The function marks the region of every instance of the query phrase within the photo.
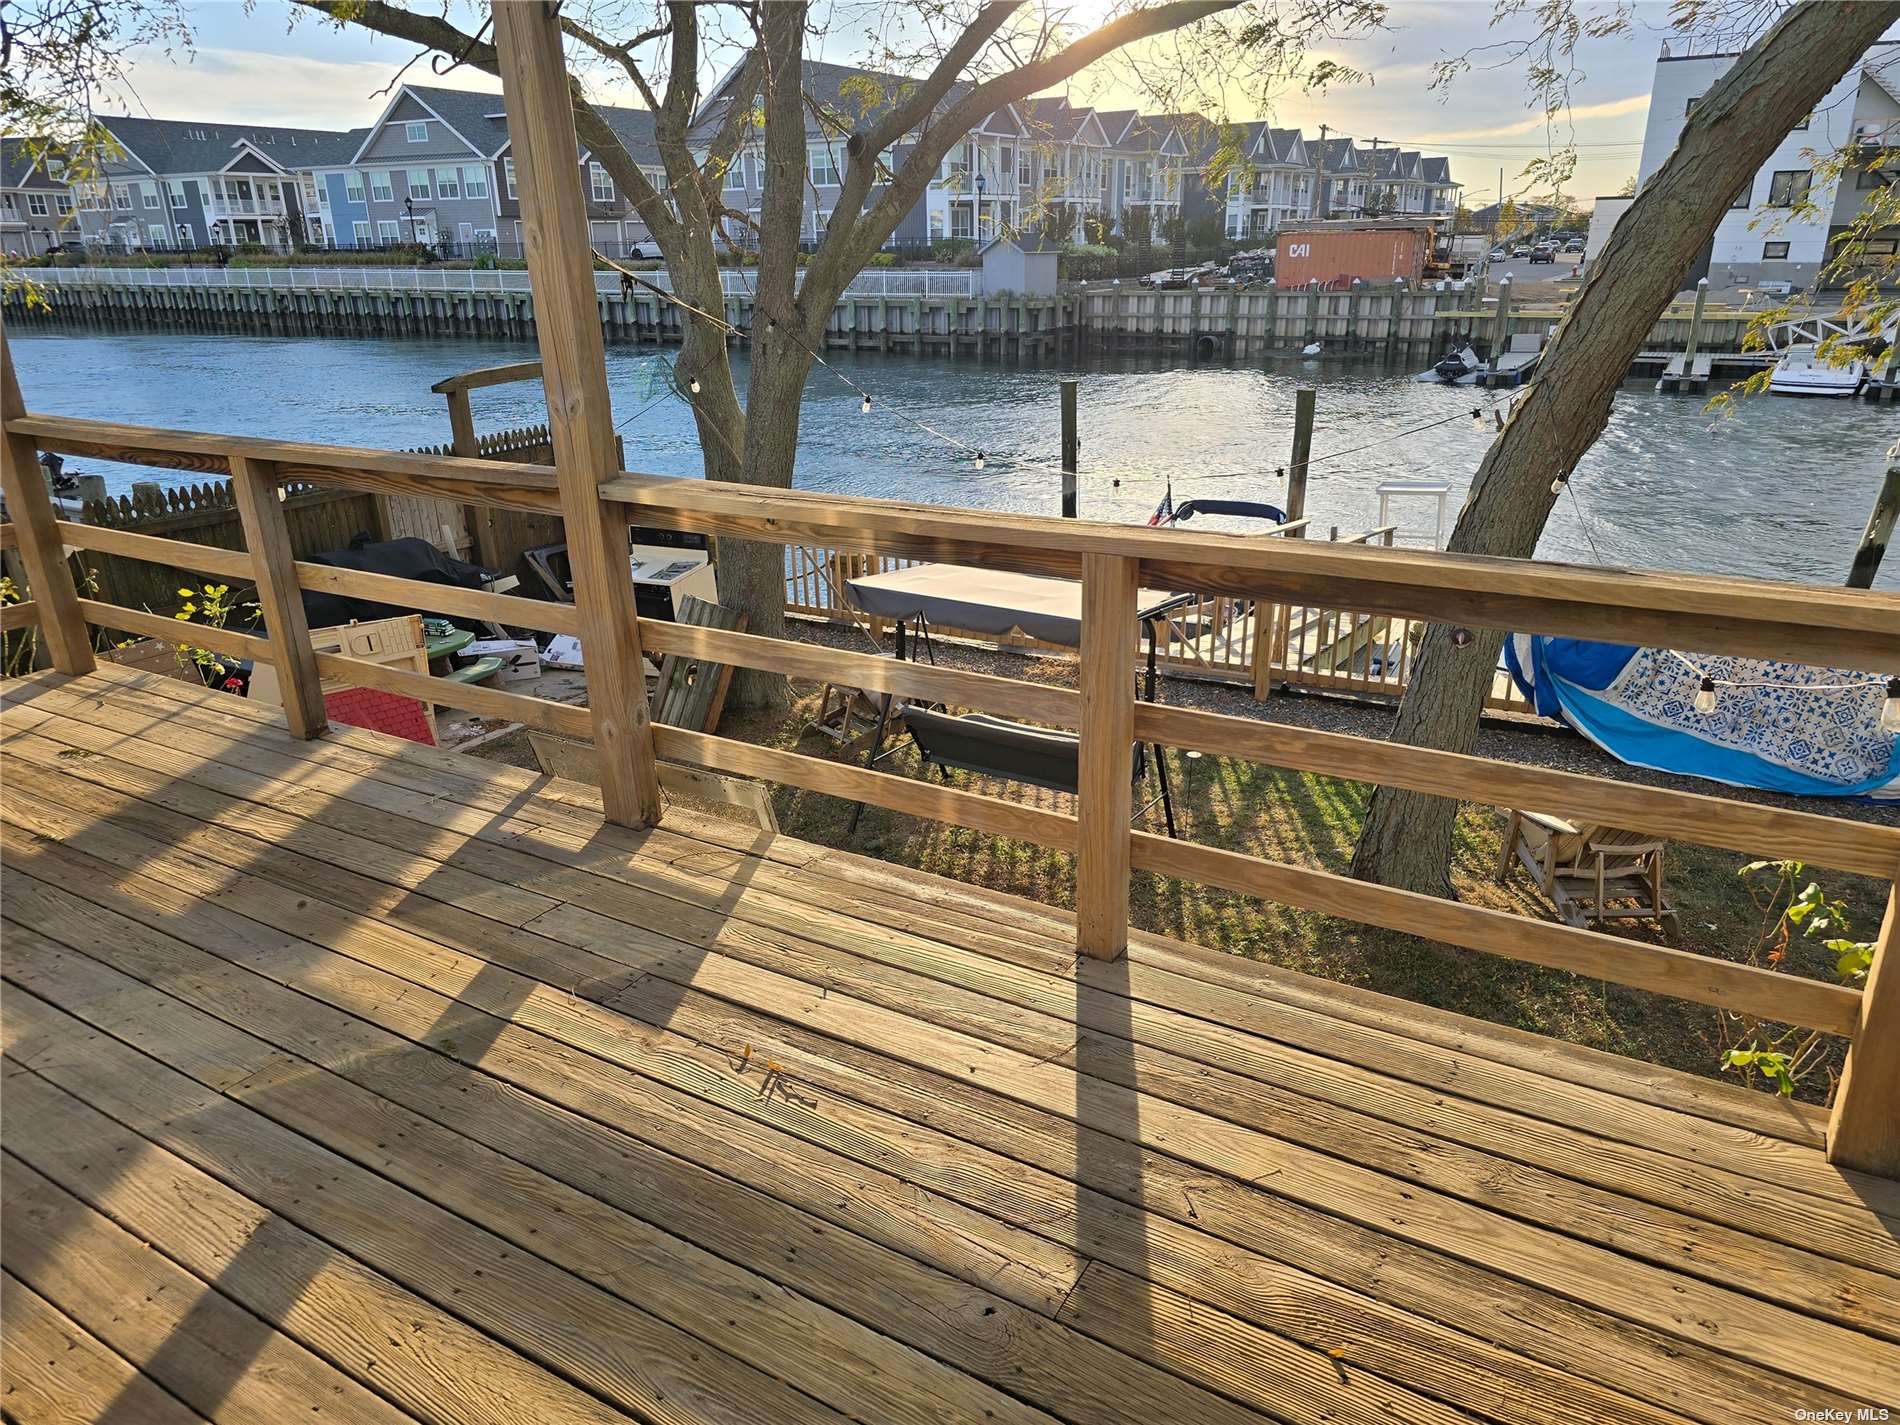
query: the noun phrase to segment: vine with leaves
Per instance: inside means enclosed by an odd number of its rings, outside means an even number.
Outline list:
[[[1811,941],[1832,956],[1836,978],[1847,986],[1863,983],[1872,965],[1873,942],[1854,940],[1844,904],[1807,878],[1805,865],[1796,859],[1754,860],[1737,872],[1761,916],[1760,928],[1746,958],[1751,966],[1784,971],[1799,941]],[[1766,1085],[1782,1096],[1790,1096],[1819,1068],[1827,1067],[1831,1091],[1830,1038],[1821,1031],[1776,1025],[1752,1014],[1724,1012],[1721,1017],[1721,1071],[1734,1073],[1751,1086]]]

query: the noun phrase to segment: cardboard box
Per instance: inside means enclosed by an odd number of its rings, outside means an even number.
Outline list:
[[[541,675],[541,660],[536,644],[531,640],[492,639],[472,641],[459,652],[458,657],[472,660],[490,656],[502,659],[502,666],[493,677],[497,684],[517,683],[534,680]]]

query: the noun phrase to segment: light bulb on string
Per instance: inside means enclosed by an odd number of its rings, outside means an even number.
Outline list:
[[[1878,726],[1881,732],[1900,736],[1900,675],[1887,680],[1884,700]]]
[[[1474,430],[1483,431],[1484,425],[1483,412],[1481,408],[1474,407],[1471,412],[1472,422]]]
[[[864,393],[862,399],[860,407],[861,413],[868,414],[872,411],[872,398],[868,393]]]
[[[694,376],[689,383],[689,389],[690,393],[696,395],[701,392],[701,384],[698,378]]]
[[[1560,475],[1551,481],[1550,492],[1554,495],[1562,495],[1565,485],[1565,478]]]
[[[984,452],[978,450],[975,455],[973,462],[974,468],[981,470],[985,468],[986,461]]]
[[[1716,685],[1712,677],[1704,675],[1693,701],[1694,708],[1697,713],[1705,716],[1713,714],[1716,710],[1718,701]]]

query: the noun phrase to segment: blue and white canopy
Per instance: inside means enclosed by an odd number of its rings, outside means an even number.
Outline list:
[[[1866,673],[1785,662],[1697,655],[1693,663],[1668,650],[1517,633],[1505,643],[1505,665],[1540,714],[1561,719],[1624,763],[1727,783],[1800,795],[1900,800],[1900,738],[1878,729],[1886,689]],[[1705,674],[1721,688],[1713,713],[1698,712],[1693,703]]]

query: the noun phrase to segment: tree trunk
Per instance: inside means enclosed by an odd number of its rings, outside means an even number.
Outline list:
[[[1612,397],[1642,345],[1734,198],[1778,145],[1900,15],[1895,0],[1804,0],[1786,13],[1696,105],[1670,158],[1642,189],[1590,271],[1527,391],[1481,464],[1447,547],[1456,552],[1530,558],[1557,499],[1552,480],[1566,479],[1607,424]],[[1484,633],[1459,648],[1446,627],[1429,627],[1392,735],[1395,742],[1462,752],[1470,750],[1503,637]],[[1456,801],[1381,786],[1372,796],[1351,870],[1360,879],[1447,896]]]

